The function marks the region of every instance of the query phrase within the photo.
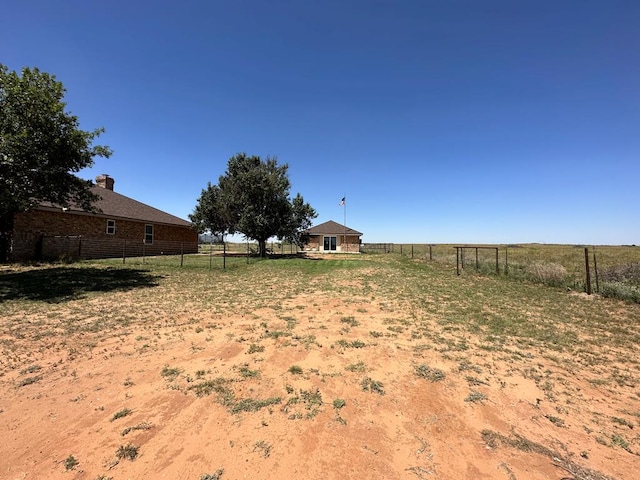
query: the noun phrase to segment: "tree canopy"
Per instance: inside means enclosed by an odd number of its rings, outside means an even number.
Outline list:
[[[226,173],[219,177],[218,184],[214,185],[210,183],[203,190],[193,213],[189,217],[200,232],[207,230],[216,235],[241,233],[248,238],[258,241],[260,256],[266,256],[266,241],[273,236],[301,245],[303,232],[311,226],[311,220],[317,216],[316,211],[307,203],[299,193],[290,200],[290,184],[287,164],[279,165],[276,158],[267,157],[264,161],[258,156],[248,156],[244,153],[239,153],[229,159]]]
[[[13,228],[13,219],[16,213],[26,211],[34,206],[46,201],[65,206],[74,203],[89,211],[97,197],[90,190],[91,182],[79,178],[74,174],[84,168],[92,166],[96,156],[109,157],[112,152],[107,146],[93,145],[93,141],[104,131],[102,127],[89,132],[80,129],[78,118],[65,110],[66,104],[63,100],[66,89],[54,76],[36,69],[24,68],[20,75],[0,63],[0,260],[4,260],[7,253],[8,238]]]

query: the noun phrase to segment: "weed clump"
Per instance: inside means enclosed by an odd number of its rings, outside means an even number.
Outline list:
[[[70,456],[66,458],[64,462],[65,470],[68,471],[73,470],[78,464],[79,466],[79,461],[72,455],[68,455]]]
[[[382,382],[373,380],[369,377],[365,377],[361,382],[361,386],[363,391],[368,391],[372,393],[377,393],[380,395],[385,395],[384,387]]]
[[[116,457],[119,459],[127,459],[131,461],[135,460],[138,457],[139,447],[131,444],[125,445],[120,445],[116,453]]]
[[[425,364],[421,364],[415,368],[415,374],[420,377],[428,380],[432,382],[436,382],[441,381],[445,379],[446,375],[442,370],[436,368],[432,368]]]

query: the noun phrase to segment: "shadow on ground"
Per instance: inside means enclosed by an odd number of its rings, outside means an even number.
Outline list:
[[[55,267],[17,272],[9,272],[5,274],[0,274],[0,303],[9,300],[22,299],[55,303],[82,298],[86,292],[103,292],[124,291],[136,288],[156,287],[161,276],[150,274],[148,271],[130,268],[108,268],[104,269],[92,267],[87,268]]]

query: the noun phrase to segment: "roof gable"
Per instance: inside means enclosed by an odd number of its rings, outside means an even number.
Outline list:
[[[331,220],[310,228],[306,233],[310,235],[323,235],[327,234],[336,235],[356,235],[360,236],[363,235],[362,233]]]

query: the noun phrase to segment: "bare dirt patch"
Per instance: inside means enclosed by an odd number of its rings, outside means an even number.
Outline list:
[[[286,275],[258,266],[217,278],[202,272],[168,271],[127,273],[126,280],[135,284],[55,296],[24,300],[16,288],[0,305],[0,391],[0,478],[140,479],[145,478],[197,479],[204,478],[309,478],[634,479],[640,461],[638,355],[631,345],[605,341],[596,352],[592,343],[559,348],[553,342],[500,336],[508,328],[496,320],[506,307],[469,280],[452,278],[485,297],[474,307],[437,272],[416,265],[399,272],[394,265],[359,259],[364,267],[307,273],[293,268]],[[618,320],[638,323],[638,307],[596,299],[585,308],[617,309]],[[545,299],[524,301],[522,316],[533,310],[536,321],[555,315]],[[560,292],[551,294],[583,305],[582,299]]]

